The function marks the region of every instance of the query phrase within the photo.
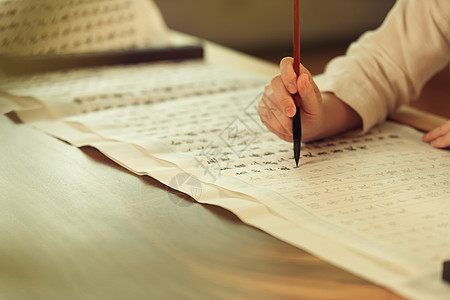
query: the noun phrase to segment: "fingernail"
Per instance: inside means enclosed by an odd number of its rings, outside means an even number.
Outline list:
[[[287,116],[291,117],[291,116],[295,115],[295,108],[293,107],[287,107],[285,111]]]
[[[289,92],[292,94],[296,93],[297,92],[297,88],[296,88],[295,84],[291,83],[289,83],[287,87]]]
[[[305,74],[304,76],[303,74],[300,80],[301,88],[299,92],[301,96],[301,97],[305,97],[307,94],[308,89],[309,91],[310,84],[309,80],[309,76]]]
[[[308,89],[310,85],[309,76],[307,75],[305,75],[304,86],[305,89]]]

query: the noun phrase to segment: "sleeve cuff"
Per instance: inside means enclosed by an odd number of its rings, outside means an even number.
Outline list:
[[[338,97],[342,101],[348,105],[358,113],[362,120],[363,124],[362,132],[364,133],[371,129],[374,126],[384,121],[387,115],[383,108],[373,99],[370,99],[371,91],[361,83],[356,82],[354,77],[349,78],[345,76],[329,75],[322,74],[314,77],[314,80],[321,92],[327,92],[332,93]]]

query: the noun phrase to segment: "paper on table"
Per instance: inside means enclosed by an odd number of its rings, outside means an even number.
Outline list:
[[[193,62],[169,65],[105,68],[95,71],[79,71],[60,76],[47,75],[8,81],[2,88],[12,94],[48,100],[38,116],[35,111],[19,112],[20,116],[42,129],[79,146],[88,144],[98,148],[117,162],[140,174],[148,174],[167,184],[181,171],[195,175],[201,182],[205,192],[200,196],[189,190],[183,190],[201,202],[213,203],[231,209],[245,221],[293,244],[304,248],[341,266],[413,299],[448,299],[450,288],[439,279],[441,262],[450,257],[450,181],[450,152],[437,150],[421,142],[419,133],[409,128],[388,123],[363,136],[350,135],[304,145],[300,168],[294,168],[291,145],[278,140],[264,129],[256,114],[255,107],[263,80],[225,69]],[[315,238],[305,239],[306,234]]]
[[[0,54],[23,55],[61,54],[87,52],[115,50],[133,48],[167,46],[169,42],[167,28],[158,9],[152,0],[102,0],[80,1],[56,0],[0,0]]]

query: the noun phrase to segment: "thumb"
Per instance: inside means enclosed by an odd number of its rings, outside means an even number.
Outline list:
[[[299,77],[297,81],[298,90],[301,97],[301,102],[302,110],[309,114],[314,115],[320,113],[321,105],[321,97],[317,87],[310,75],[306,73],[302,73]]]

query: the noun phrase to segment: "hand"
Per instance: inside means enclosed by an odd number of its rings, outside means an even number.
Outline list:
[[[296,112],[296,107],[291,95],[298,91],[301,97],[301,106],[302,141],[306,142],[335,135],[362,125],[362,121],[359,115],[348,105],[332,93],[321,93],[312,78],[311,74],[304,66],[300,65],[300,75],[297,79],[293,66],[293,58],[284,58],[280,64],[280,69],[281,73],[273,78],[270,84],[265,87],[265,91],[258,105],[258,112],[262,121],[268,129],[285,141],[292,142],[292,118]]]
[[[293,58],[288,57],[283,59],[280,64],[280,74],[273,78],[270,84],[265,87],[264,93],[258,105],[258,112],[262,121],[269,130],[285,141],[292,142],[292,118],[296,112],[296,108],[291,95],[299,92],[301,99],[302,140],[307,141],[312,139],[312,133],[316,131],[321,127],[322,115],[322,97],[320,92],[313,80],[309,71],[303,66],[300,67],[300,75],[298,79],[293,68]]]
[[[438,148],[445,148],[450,147],[450,120],[446,122],[446,123],[439,127],[429,132],[423,136],[423,141],[426,142],[430,143],[433,147]]]

